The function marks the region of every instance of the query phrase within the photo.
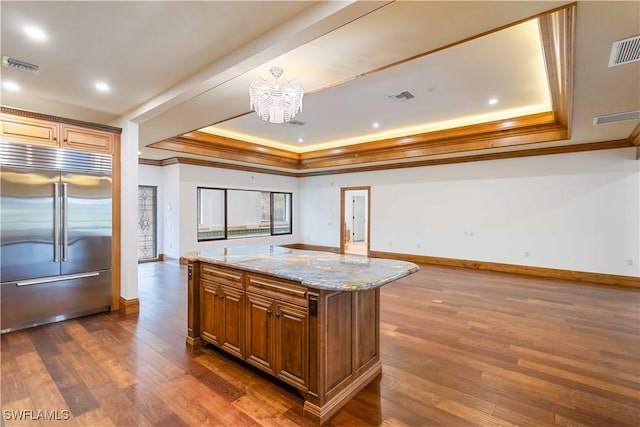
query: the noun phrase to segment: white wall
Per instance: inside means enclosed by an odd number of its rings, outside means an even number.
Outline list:
[[[159,235],[159,247],[162,247],[165,255],[170,258],[178,258],[186,252],[218,247],[228,247],[244,245],[278,244],[282,245],[301,242],[297,231],[299,223],[298,214],[297,178],[197,166],[176,164],[163,167],[140,165],[140,184],[158,185],[158,216],[163,222],[162,240]],[[293,235],[244,238],[202,242],[197,241],[197,186],[206,187],[288,192],[293,193]]]
[[[635,148],[500,160],[305,178],[300,179],[300,236],[303,243],[339,247],[340,187],[371,186],[371,250],[526,265],[601,273],[640,276],[640,161],[635,160]]]

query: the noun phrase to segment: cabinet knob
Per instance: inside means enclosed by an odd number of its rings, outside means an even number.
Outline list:
[[[277,312],[279,313],[276,313],[276,317],[278,317],[279,318],[281,314],[282,313]]]
[[[57,137],[53,137],[53,139],[52,137],[53,141],[57,141]]]
[[[68,142],[67,138],[65,138],[64,141],[65,143]]]
[[[272,310],[270,309],[268,309],[267,312],[268,315],[271,315],[272,314]]]

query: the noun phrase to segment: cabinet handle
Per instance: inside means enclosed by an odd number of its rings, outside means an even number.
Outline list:
[[[272,310],[270,309],[268,309],[267,312],[268,315],[271,315],[272,314]]]
[[[276,314],[276,318],[277,316],[279,318],[281,314],[282,313],[277,312]]]
[[[65,138],[64,141],[65,143],[68,142],[67,138]]]
[[[57,137],[53,137],[53,139],[52,137],[53,141],[57,141]]]

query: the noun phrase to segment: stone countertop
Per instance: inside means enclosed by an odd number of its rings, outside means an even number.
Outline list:
[[[385,259],[370,258],[357,255],[344,255],[326,252],[293,249],[277,246],[245,246],[241,247],[215,249],[186,253],[182,257],[189,261],[196,261],[224,265],[246,271],[260,273],[299,282],[308,287],[317,289],[341,291],[356,291],[376,288],[418,271],[419,267],[415,264],[409,262]]]

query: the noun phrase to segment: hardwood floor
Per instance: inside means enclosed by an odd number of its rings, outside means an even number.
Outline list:
[[[514,426],[640,426],[640,291],[463,269],[423,266],[420,272],[384,287],[381,294],[381,343],[383,374],[348,403],[327,425],[340,426]],[[209,348],[192,355],[186,349],[186,267],[169,262],[140,264],[140,315],[123,316],[116,313],[102,314],[1,335],[2,425],[119,426],[298,426],[314,425],[302,417],[302,402],[295,391],[224,354]],[[31,419],[20,421],[13,420],[19,413]],[[69,420],[48,421],[45,416]]]

